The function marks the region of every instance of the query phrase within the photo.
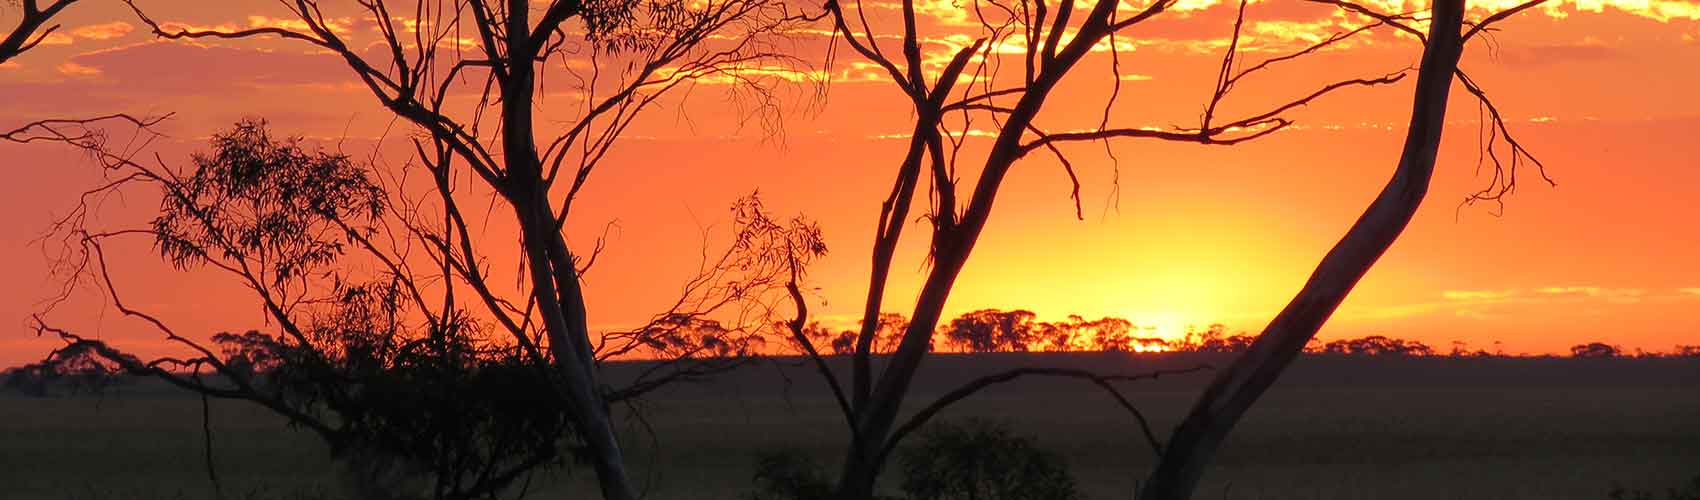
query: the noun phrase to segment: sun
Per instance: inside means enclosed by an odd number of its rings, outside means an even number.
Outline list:
[[[1187,328],[1198,321],[1191,315],[1174,311],[1133,311],[1124,313],[1126,318],[1133,322],[1138,330],[1134,336],[1142,338],[1159,338],[1171,344],[1184,338]],[[1134,350],[1140,352],[1173,350],[1169,347],[1154,345],[1135,345]]]

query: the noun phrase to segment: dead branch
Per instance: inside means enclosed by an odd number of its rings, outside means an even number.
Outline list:
[[[1113,384],[1119,382],[1130,382],[1142,380],[1155,380],[1165,376],[1175,376],[1211,370],[1210,365],[1198,365],[1189,368],[1157,370],[1145,373],[1104,375],[1087,370],[1071,368],[1047,368],[1041,367],[1019,368],[977,378],[947,393],[917,412],[893,431],[887,440],[882,455],[889,455],[905,436],[925,425],[928,421],[949,406],[991,386],[1016,380],[1025,377],[1054,377],[1080,379],[1091,383],[1107,392],[1134,418],[1142,435],[1155,453],[1160,457],[1162,445],[1150,427],[1148,419]]]

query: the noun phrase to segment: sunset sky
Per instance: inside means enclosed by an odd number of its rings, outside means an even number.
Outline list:
[[[1467,49],[1462,66],[1489,92],[1525,145],[1545,162],[1556,188],[1526,169],[1503,208],[1459,203],[1489,181],[1477,172],[1479,108],[1458,86],[1429,199],[1411,225],[1319,334],[1324,339],[1382,334],[1420,340],[1445,351],[1454,340],[1511,353],[1557,353],[1592,339],[1659,352],[1700,340],[1700,139],[1700,63],[1700,1],[1564,0],[1525,13]],[[1030,308],[1043,318],[1121,316],[1168,336],[1215,322],[1255,333],[1293,296],[1317,262],[1378,191],[1398,160],[1414,77],[1393,86],[1350,89],[1293,113],[1300,126],[1230,148],[1132,140],[1111,143],[1115,161],[1096,142],[1069,149],[1081,177],[1084,220],[1076,219],[1067,176],[1057,162],[1037,153],[1016,166],[948,305],[946,317],[981,308]],[[615,150],[576,205],[568,235],[577,246],[590,245],[608,222],[617,221],[607,252],[588,276],[592,325],[631,326],[671,299],[704,247],[725,238],[727,205],[757,189],[772,212],[805,214],[823,225],[831,252],[810,274],[821,320],[847,326],[860,311],[877,213],[905,147],[912,116],[895,88],[842,49],[823,98],[802,87],[787,93],[783,134],[769,134],[740,116],[714,83],[650,111]],[[406,161],[406,127],[381,108],[338,59],[302,44],[271,40],[159,42],[119,2],[84,2],[62,17],[63,28],[36,49],[0,67],[0,130],[46,117],[174,113],[150,151],[180,163],[211,134],[244,117],[265,117],[275,129],[387,165]],[[84,155],[58,146],[0,144],[0,212],[0,353],[0,367],[36,360],[59,342],[32,336],[27,320],[58,287],[37,237],[102,177]],[[1122,94],[1110,121],[1123,126],[1195,125],[1206,100],[1234,18],[1234,5],[1220,0],[1182,0],[1181,9],[1123,36]],[[195,335],[263,327],[252,300],[218,276],[178,272],[159,262],[144,240],[116,259],[130,297]],[[1277,70],[1236,90],[1227,107],[1235,116],[1279,104],[1331,80],[1383,74],[1415,65],[1422,49],[1415,40],[1386,31]],[[1365,23],[1326,6],[1283,0],[1265,0],[1248,9],[1248,58],[1266,58]],[[180,25],[235,28],[279,25],[290,14],[272,1],[189,2],[159,0],[141,3],[156,20]],[[1108,56],[1101,54],[1076,71],[1048,104],[1040,122],[1063,129],[1097,122],[1109,85]],[[116,315],[95,294],[83,293],[51,312],[55,322],[148,353],[162,353],[157,333]],[[924,271],[925,227],[914,221],[895,273],[887,310],[907,314]],[[923,2],[929,54],[943,54],[973,30],[949,0]],[[158,207],[154,199],[110,199],[101,213],[114,224],[144,220]],[[539,104],[540,120],[566,115],[578,105],[562,77],[559,92]],[[824,37],[798,33],[798,55],[819,59]],[[1516,3],[1497,1],[1471,4],[1472,19]],[[345,24],[353,39],[375,40],[369,22]],[[1422,3],[1368,2],[1387,11],[1415,11]],[[494,220],[488,237],[506,242],[515,238]],[[0,27],[16,23],[15,6],[0,7]]]

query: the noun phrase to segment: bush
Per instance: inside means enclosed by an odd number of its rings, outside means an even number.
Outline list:
[[[1675,488],[1668,488],[1666,500],[1700,500],[1700,475],[1696,475],[1687,482],[1681,489]],[[1607,496],[1613,500],[1656,500],[1657,498],[1651,491],[1638,489],[1627,489],[1619,484],[1614,484]]]
[[[806,500],[831,498],[832,486],[819,463],[802,451],[793,449],[759,452],[756,456],[754,479],[757,488],[750,496],[751,500]]]
[[[972,419],[963,422],[934,424],[921,434],[918,444],[900,450],[902,489],[914,500],[1073,500],[1081,498],[1061,456],[1038,449],[1030,438],[1013,435],[1006,425],[984,420]]]

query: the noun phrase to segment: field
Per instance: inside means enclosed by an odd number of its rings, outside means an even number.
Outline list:
[[[1308,357],[1300,360],[1234,431],[1200,491],[1200,499],[1601,499],[1613,483],[1662,491],[1700,473],[1700,359],[1364,359]],[[143,382],[100,397],[28,398],[12,394],[0,396],[0,499],[213,499],[202,454],[201,400],[157,384]],[[749,489],[753,452],[784,447],[804,448],[831,464],[843,442],[843,424],[817,377],[801,367],[764,365],[706,384],[680,386],[650,398],[642,409],[652,434],[631,418],[632,464],[652,500],[742,498]],[[1006,421],[1047,448],[1065,455],[1089,499],[1126,499],[1154,460],[1130,418],[1100,391],[1077,381],[1031,380],[997,386],[947,412],[942,418],[987,417]],[[278,419],[249,404],[214,401],[211,407],[215,464],[226,498],[338,498],[341,492],[323,447],[307,433],[287,429]],[[936,357],[928,362],[908,407],[913,409],[969,377],[1018,366],[1076,366],[1123,372],[1223,361],[1201,355],[1013,354]],[[1126,385],[1128,393],[1163,435],[1182,415],[1208,374]],[[587,498],[586,473],[569,471],[537,479],[534,498]]]

